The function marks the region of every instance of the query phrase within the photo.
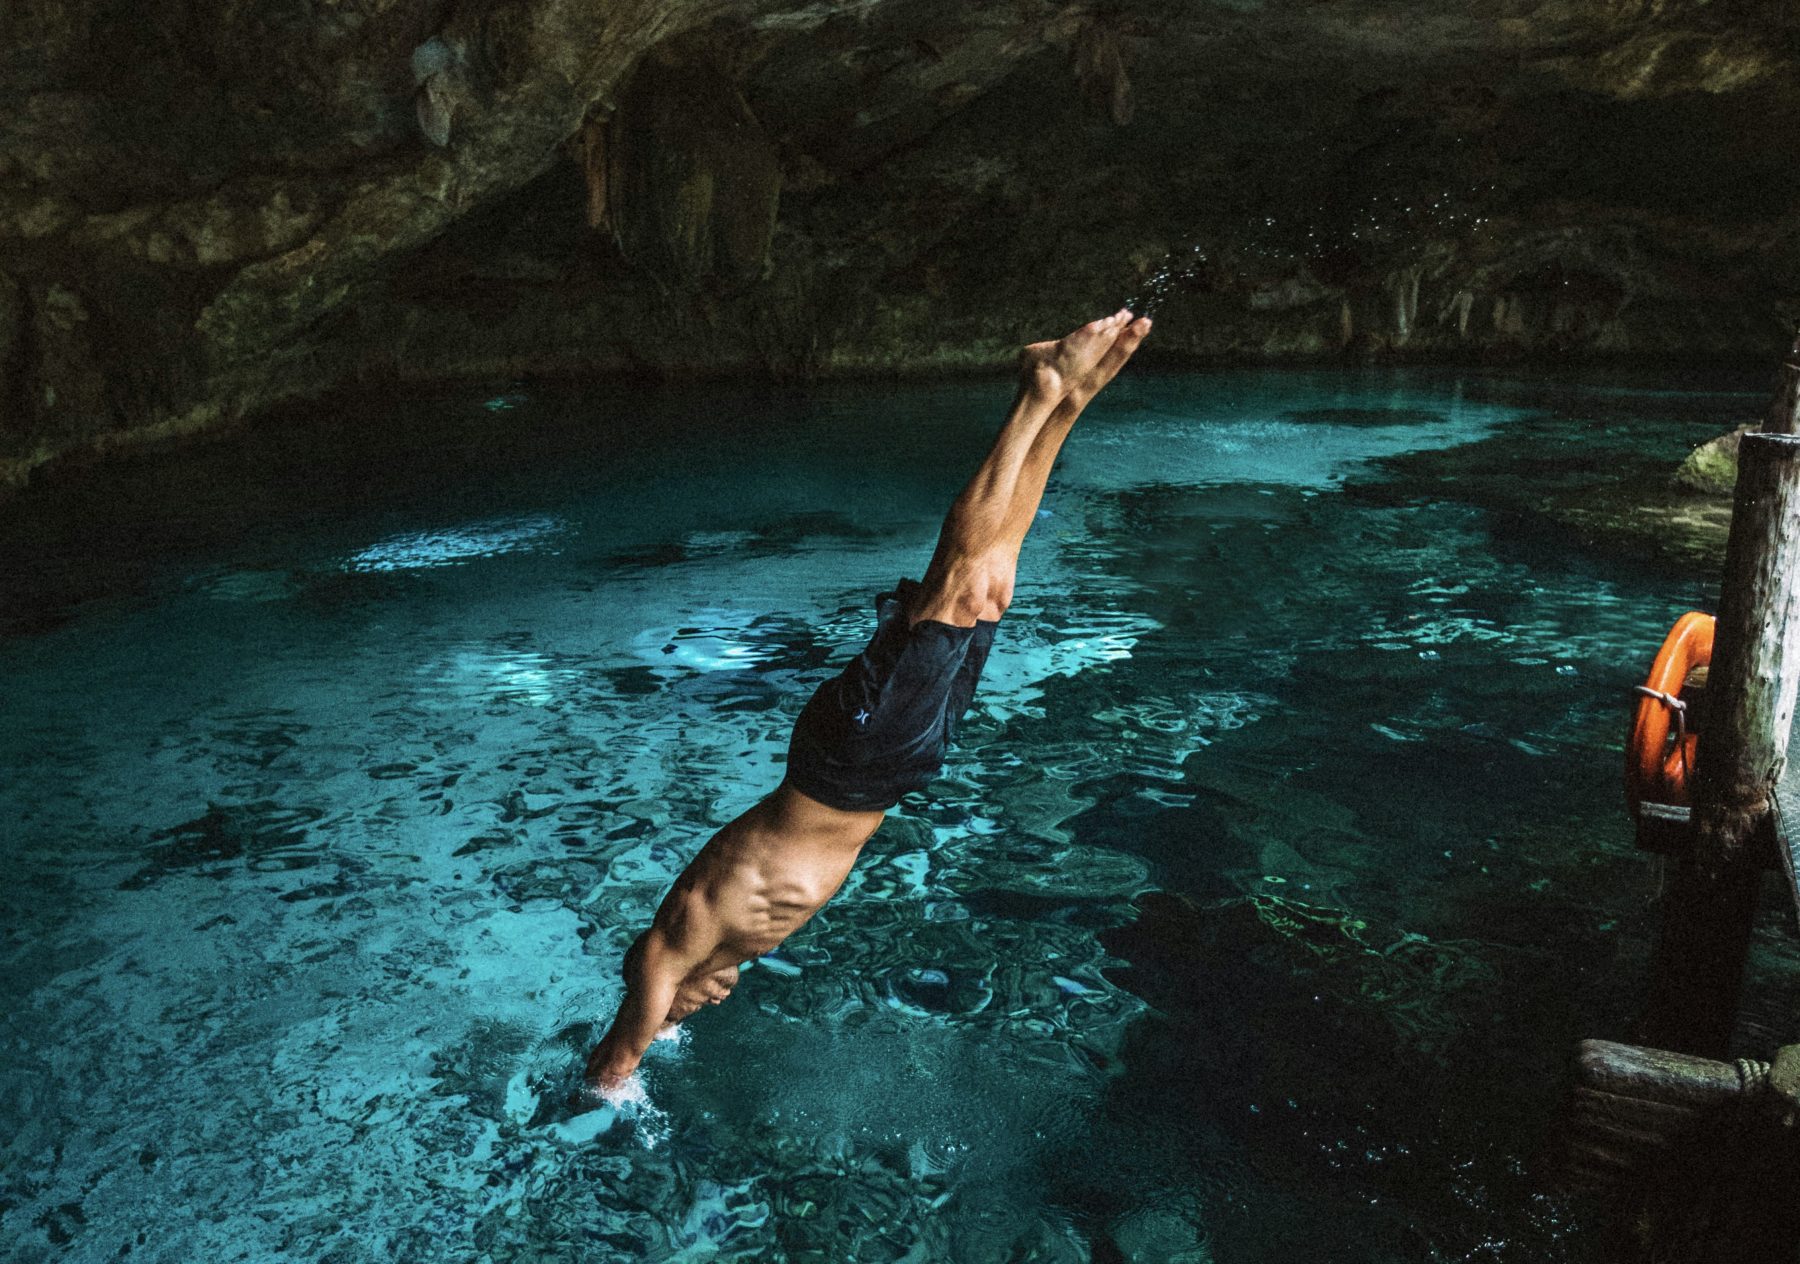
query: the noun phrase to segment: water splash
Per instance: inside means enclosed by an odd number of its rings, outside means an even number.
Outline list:
[[[1161,262],[1131,292],[1124,305],[1137,314],[1153,317],[1167,300],[1211,270],[1227,269],[1239,283],[1247,279],[1246,267],[1257,263],[1296,265],[1321,256],[1375,245],[1404,248],[1392,261],[1399,267],[1418,260],[1415,242],[1426,237],[1475,234],[1491,220],[1490,205],[1499,188],[1492,182],[1476,182],[1428,191],[1371,193],[1350,204],[1322,199],[1292,215],[1251,214],[1230,225],[1217,240],[1231,242],[1229,250],[1217,246],[1210,253],[1201,242],[1192,240],[1165,253]]]
[[[1208,255],[1198,243],[1181,250],[1171,250],[1134,293],[1125,301],[1124,306],[1139,316],[1153,318],[1171,294],[1179,287],[1199,276],[1208,263]]]
[[[623,1124],[632,1139],[645,1150],[654,1150],[667,1141],[673,1131],[669,1113],[659,1108],[651,1099],[640,1072],[632,1075],[616,1088],[600,1089],[583,1084],[577,1091],[578,1098],[589,1108],[567,1119],[548,1123],[543,1130],[549,1135],[573,1145],[582,1146],[606,1136]]]

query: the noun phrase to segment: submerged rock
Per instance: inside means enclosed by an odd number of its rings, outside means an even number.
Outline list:
[[[1587,444],[1572,452],[1568,439],[1595,422],[1552,414],[1523,420],[1484,440],[1447,450],[1406,454],[1390,463],[1403,478],[1391,488],[1363,493],[1402,496],[1422,485],[1504,515],[1516,540],[1536,538],[1559,550],[1572,546],[1711,569],[1722,562],[1732,509],[1731,490],[1735,480],[1735,440],[1727,450],[1721,439],[1702,446],[1700,453],[1718,443],[1724,454],[1690,461],[1710,471],[1710,489],[1703,490],[1678,473],[1668,437],[1646,435],[1647,426],[1616,425],[1614,442]],[[1729,473],[1719,473],[1720,462],[1729,462]]]

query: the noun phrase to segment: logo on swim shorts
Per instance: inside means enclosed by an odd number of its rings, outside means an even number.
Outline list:
[[[872,718],[872,713],[866,706],[857,711],[853,718],[854,722],[860,727],[865,727],[869,719]]]

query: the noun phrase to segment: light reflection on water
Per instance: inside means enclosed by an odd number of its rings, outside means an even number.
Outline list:
[[[213,534],[77,606],[61,627],[0,643],[10,693],[2,749],[20,807],[5,828],[1,1233],[31,1258],[281,1257],[350,1260],[522,1258],[940,1260],[1584,1259],[1579,1210],[1538,1194],[1532,1146],[1569,1040],[1615,1024],[1643,945],[1643,876],[1614,803],[1620,691],[1699,581],[1545,547],[1456,499],[1455,470],[1396,483],[1379,458],[1504,439],[1519,418],[1554,416],[1563,395],[1439,376],[1243,374],[1124,381],[1070,441],[961,745],[932,794],[894,814],[836,900],[801,934],[747,972],[733,1000],[650,1051],[644,1100],[571,1118],[561,1103],[616,996],[618,955],[705,837],[777,781],[790,725],[810,690],[869,635],[873,594],[924,565],[942,508],[982,448],[1005,392],[978,385],[740,400],[699,434],[666,417],[599,461],[554,422],[488,487],[422,471],[399,509],[267,519],[249,478],[211,505]],[[1669,460],[1710,430],[1689,393],[1635,396],[1630,460]],[[536,394],[506,408],[508,434],[529,434]],[[1601,442],[1574,403],[1564,441]]]
[[[374,543],[352,555],[344,564],[345,570],[367,572],[397,571],[454,565],[543,547],[564,529],[564,524],[550,515],[532,515],[518,518],[469,523],[427,531],[403,533]]]

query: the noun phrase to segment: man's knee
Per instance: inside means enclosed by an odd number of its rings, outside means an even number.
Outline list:
[[[1010,564],[999,562],[984,563],[974,572],[969,583],[963,587],[961,604],[967,617],[955,621],[964,625],[977,621],[995,621],[1002,616],[1010,604],[1013,595],[1014,569]]]
[[[1010,604],[1013,592],[1014,568],[1009,558],[958,558],[926,578],[925,591],[908,612],[912,619],[929,619],[967,627],[981,621],[997,621]]]
[[[1013,596],[1015,572],[1013,567],[1007,565],[1002,573],[996,574],[990,592],[990,600],[993,611],[991,618],[998,619],[1009,607]]]
[[[972,557],[960,559],[947,568],[934,592],[925,601],[923,607],[914,611],[915,617],[929,618],[962,626],[970,626],[976,622],[997,620],[1005,612],[1012,598],[1015,569],[1008,557]]]

